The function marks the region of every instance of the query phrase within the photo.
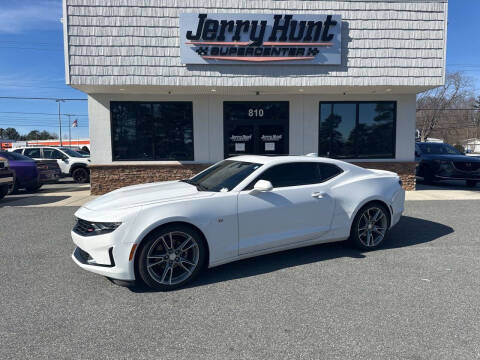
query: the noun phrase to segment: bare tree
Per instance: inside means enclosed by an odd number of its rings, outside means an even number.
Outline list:
[[[465,99],[472,96],[472,83],[471,79],[465,76],[460,72],[447,73],[445,80],[445,85],[422,93],[417,98],[417,109],[427,109],[417,111],[417,126],[420,132],[421,141],[425,141],[438,126],[440,121],[448,117],[445,111],[456,106],[458,104],[465,103]]]

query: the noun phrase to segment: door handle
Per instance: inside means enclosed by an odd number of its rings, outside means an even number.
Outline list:
[[[312,197],[317,198],[323,198],[325,196],[325,192],[313,192],[311,195]]]

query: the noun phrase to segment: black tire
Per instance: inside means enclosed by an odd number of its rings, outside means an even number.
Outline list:
[[[429,185],[433,184],[435,177],[434,176],[428,167],[423,167],[422,171],[423,177],[423,183]]]
[[[148,235],[139,248],[136,261],[137,273],[143,282],[151,288],[162,291],[167,291],[179,288],[191,281],[200,273],[203,268],[205,263],[207,250],[201,234],[196,230],[189,226],[181,224],[173,224],[162,227]],[[171,257],[176,255],[170,250],[177,248],[187,240],[189,235],[191,239],[192,247],[185,252],[179,252],[174,261]],[[185,260],[188,258],[191,263],[196,263],[195,267],[188,264]],[[173,238],[173,247],[170,243]],[[190,255],[196,255],[191,258]],[[186,245],[190,246],[190,242]]]
[[[356,215],[352,225],[349,240],[354,246],[362,250],[374,250],[382,246],[384,242],[388,232],[390,224],[390,214],[387,208],[382,204],[378,202],[371,202],[361,208]],[[369,229],[370,225],[365,222],[365,214],[369,212],[372,216],[376,214],[376,210],[380,210],[383,214],[385,221],[379,221]],[[370,245],[366,245],[370,240],[365,241],[366,239],[370,239],[370,235],[367,235],[367,238],[363,238],[361,234],[365,235],[365,231],[377,236],[381,233],[375,233],[376,229],[380,229],[381,226],[385,229],[381,238],[373,239]],[[365,224],[365,230],[364,231],[364,224]]]
[[[8,193],[11,194],[17,194],[19,190],[20,186],[20,185],[17,179],[16,178],[14,184],[10,186],[9,191]]]
[[[4,198],[7,195],[9,191],[9,187],[5,185],[0,187],[0,200]]]
[[[88,183],[89,181],[89,170],[83,167],[80,167],[73,170],[72,175],[73,178],[76,183]]]
[[[37,184],[35,185],[26,187],[26,190],[29,192],[36,192],[41,188],[43,184]]]
[[[469,187],[475,187],[477,185],[477,181],[473,180],[466,180],[466,185]]]

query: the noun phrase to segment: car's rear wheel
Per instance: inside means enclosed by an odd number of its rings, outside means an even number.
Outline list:
[[[466,185],[469,187],[475,187],[477,183],[477,181],[473,180],[466,180]]]
[[[75,182],[78,183],[87,183],[89,180],[89,173],[87,169],[82,167],[76,169],[72,172],[72,176]]]
[[[180,225],[168,225],[153,233],[142,243],[137,263],[137,267],[138,273],[143,281],[150,287],[162,291],[172,290],[182,286],[194,279],[202,269],[206,258],[206,249],[201,235],[194,229],[186,225],[178,224]]]
[[[367,205],[360,209],[355,218],[351,230],[350,239],[354,244],[354,245],[363,250],[372,250],[380,247],[383,243],[387,234],[389,225],[389,213],[385,206],[379,203],[375,202]]]
[[[428,185],[433,183],[435,179],[434,175],[428,167],[424,166],[422,170],[423,178],[423,183]]]

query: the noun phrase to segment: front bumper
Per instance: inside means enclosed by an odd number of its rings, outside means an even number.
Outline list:
[[[82,236],[72,231],[71,236],[74,243],[77,247],[72,254],[72,258],[75,263],[82,268],[88,271],[115,279],[132,281],[135,280],[133,261],[129,260],[130,253],[134,244],[133,242],[126,243],[121,241],[123,239],[125,228],[124,230],[121,225],[118,229],[108,234],[92,236]]]
[[[8,171],[4,171],[0,172],[0,185],[12,185],[14,182],[14,176],[12,172]]]

